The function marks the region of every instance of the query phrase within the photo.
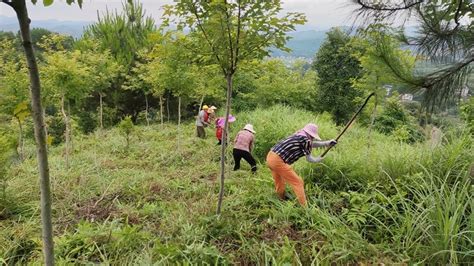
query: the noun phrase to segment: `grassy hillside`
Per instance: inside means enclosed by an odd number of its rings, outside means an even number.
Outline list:
[[[125,150],[125,138],[115,129],[74,138],[74,152],[70,169],[64,169],[63,146],[50,148],[56,256],[59,264],[73,263],[148,264],[176,263],[291,264],[368,262],[401,263],[447,263],[474,262],[473,242],[474,236],[474,204],[469,166],[473,159],[472,137],[457,132],[455,137],[447,137],[443,146],[431,148],[428,142],[414,145],[402,144],[392,138],[354,126],[322,164],[312,165],[301,159],[294,167],[305,180],[309,207],[299,207],[296,200],[280,201],[273,192],[273,179],[264,164],[264,155],[274,143],[312,120],[320,124],[322,138],[332,138],[338,131],[328,118],[285,107],[265,109],[236,115],[238,121],[232,125],[232,135],[247,122],[253,123],[257,132],[256,155],[260,163],[257,175],[251,175],[247,164],[242,171],[232,172],[229,162],[223,215],[215,217],[218,189],[219,150],[211,129],[207,131],[210,136],[205,140],[195,138],[193,122],[183,125],[178,131],[176,125],[139,127],[132,138],[129,150]],[[0,263],[41,263],[39,197],[34,147],[31,143],[28,147],[29,160],[11,167],[8,176],[6,197],[0,201]]]

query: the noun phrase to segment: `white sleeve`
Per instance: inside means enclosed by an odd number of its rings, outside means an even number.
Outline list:
[[[313,141],[312,147],[315,148],[326,147],[330,145],[331,141]]]

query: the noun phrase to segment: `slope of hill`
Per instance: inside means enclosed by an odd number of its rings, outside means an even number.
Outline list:
[[[218,217],[215,212],[219,183],[219,148],[212,137],[197,140],[193,123],[184,123],[179,130],[172,124],[137,127],[129,148],[125,148],[125,139],[116,128],[87,135],[76,135],[70,169],[65,169],[62,146],[49,148],[57,264],[166,265],[184,264],[225,265],[249,265],[372,264],[448,264],[473,262],[472,243],[468,241],[474,229],[470,218],[473,199],[467,167],[473,160],[472,146],[466,136],[456,138],[436,150],[425,144],[411,145],[399,142],[394,138],[354,125],[322,164],[311,164],[302,159],[292,166],[304,179],[309,206],[302,208],[295,200],[281,201],[275,195],[271,173],[265,165],[265,154],[276,141],[298,129],[308,121],[318,121],[323,139],[337,134],[337,129],[327,116],[314,114],[288,107],[279,106],[237,114],[237,122],[232,125],[232,136],[249,120],[258,130],[255,151],[259,169],[255,175],[250,173],[248,165],[244,164],[242,170],[234,172],[230,163],[226,165],[227,175],[223,213]],[[5,195],[0,193],[0,261],[6,264],[41,264],[41,239],[38,186],[34,145],[31,140],[27,147],[27,160],[12,166],[7,175]]]

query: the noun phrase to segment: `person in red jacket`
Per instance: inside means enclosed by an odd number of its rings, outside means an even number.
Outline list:
[[[220,117],[216,119],[216,137],[218,140],[217,146],[222,144],[223,133],[225,125],[225,117]],[[232,123],[236,121],[236,117],[230,114],[228,119],[229,127],[230,129],[230,123]]]
[[[217,118],[219,119],[216,119],[216,137],[218,141],[217,145],[221,145],[222,143],[223,128],[224,127],[220,125],[223,123],[220,123],[221,118]]]

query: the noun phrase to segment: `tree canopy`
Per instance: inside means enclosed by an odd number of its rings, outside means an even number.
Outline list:
[[[393,72],[401,79],[405,79],[404,82],[415,90],[424,92],[424,105],[432,110],[434,106],[443,105],[454,99],[459,97],[461,91],[467,81],[467,77],[472,70],[472,64],[474,60],[474,11],[474,2],[467,0],[447,0],[435,1],[413,0],[406,1],[396,0],[387,1],[365,0],[351,0],[360,7],[355,11],[359,19],[364,22],[374,22],[388,25],[392,23],[396,17],[404,16],[408,20],[416,20],[416,34],[408,37],[404,32],[404,24],[396,31],[400,39],[410,46],[414,47],[419,54],[437,66],[436,70],[426,73],[413,73],[411,78],[402,77],[401,73]],[[390,54],[381,54],[389,68],[399,69],[391,66],[398,61],[392,59]]]

